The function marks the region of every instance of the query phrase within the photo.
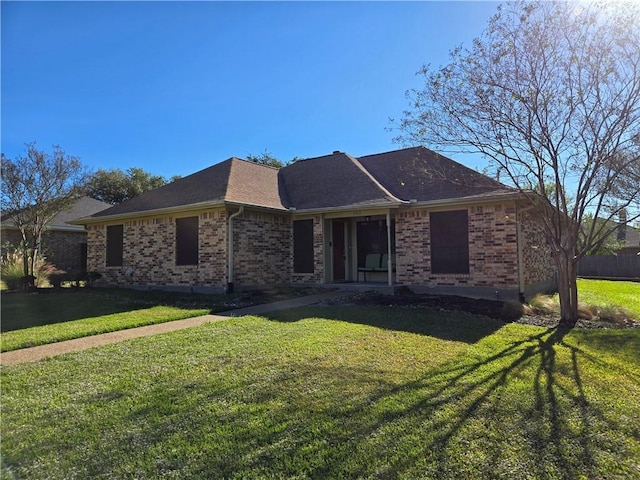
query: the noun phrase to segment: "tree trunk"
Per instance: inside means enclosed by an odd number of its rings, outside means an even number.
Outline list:
[[[576,279],[577,273],[577,267],[573,256],[561,251],[557,262],[558,272],[558,287],[560,306],[560,326],[567,327],[573,327],[577,321],[578,317],[578,306],[577,283]]]
[[[22,254],[23,258],[23,274],[26,278],[29,274],[29,258],[26,247],[25,249],[24,247]]]
[[[22,239],[21,246],[23,261],[23,273],[24,277],[29,275],[29,265],[28,245],[29,245],[25,231],[21,228],[21,235]]]

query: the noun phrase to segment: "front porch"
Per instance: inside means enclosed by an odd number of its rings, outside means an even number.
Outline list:
[[[384,211],[356,212],[355,216],[345,217],[336,216],[332,218],[324,218],[323,230],[324,234],[324,284],[334,284],[338,285],[345,283],[351,287],[363,284],[363,287],[379,287],[392,288],[396,281],[395,276],[395,221],[391,210]]]

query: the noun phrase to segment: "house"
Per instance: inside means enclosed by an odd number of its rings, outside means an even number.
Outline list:
[[[41,251],[48,261],[60,269],[68,271],[86,270],[87,250],[87,231],[81,226],[69,223],[71,220],[91,215],[110,207],[110,204],[88,197],[81,197],[67,209],[57,214],[46,226],[41,242]],[[20,232],[16,227],[9,213],[2,216],[1,226],[3,246],[8,245],[15,247],[19,245],[22,240]]]
[[[269,285],[330,284],[345,282],[375,282],[390,286],[404,285],[417,292],[443,293],[514,300],[553,287],[555,273],[541,227],[530,207],[524,204],[516,191],[422,146],[356,158],[338,151],[325,156],[298,161],[279,170],[236,158],[232,158],[115,206],[72,222],[88,229],[88,270],[101,272],[104,283],[135,287],[189,288],[193,291],[220,291]]]
[[[640,229],[632,226],[628,224],[626,210],[622,210],[619,215],[619,221],[615,233],[617,241],[621,243],[622,247],[618,250],[617,254],[640,255]]]

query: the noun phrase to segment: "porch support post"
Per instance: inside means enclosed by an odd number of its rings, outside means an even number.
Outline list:
[[[389,209],[386,215],[387,237],[387,245],[388,243],[387,252],[387,261],[388,281],[388,285],[391,286],[393,285],[392,259],[391,257],[392,253],[391,236],[391,210]]]

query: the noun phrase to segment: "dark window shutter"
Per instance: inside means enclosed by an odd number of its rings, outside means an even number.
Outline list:
[[[192,217],[180,218],[176,219],[176,265],[197,265],[199,256],[198,251],[198,216]]]
[[[469,247],[468,214],[467,210],[457,210],[459,211],[435,212],[430,213],[431,271],[437,274],[469,274]]]
[[[294,273],[314,273],[314,250],[313,227],[313,220],[298,220],[293,222],[294,252]]]
[[[114,225],[112,226],[107,226],[107,245],[106,266],[123,266],[123,225]]]

